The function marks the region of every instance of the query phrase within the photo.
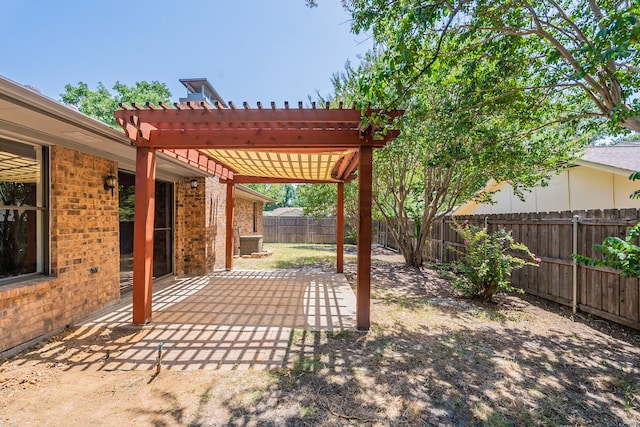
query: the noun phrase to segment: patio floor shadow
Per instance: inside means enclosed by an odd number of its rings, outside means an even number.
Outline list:
[[[274,368],[285,365],[290,353],[292,330],[297,329],[316,331],[338,331],[355,328],[355,295],[343,275],[285,270],[259,271],[234,270],[206,276],[178,278],[169,285],[155,291],[153,297],[153,317],[151,323],[142,327],[131,326],[131,301],[124,302],[79,325],[73,335],[80,339],[83,335],[105,334],[105,330],[136,328],[137,332],[120,341],[111,342],[106,357],[101,361],[103,370],[151,369],[155,367],[159,343],[163,346],[162,367],[170,370]],[[74,365],[82,368],[83,363],[78,360]],[[92,362],[87,358],[86,363],[97,363],[95,355]]]

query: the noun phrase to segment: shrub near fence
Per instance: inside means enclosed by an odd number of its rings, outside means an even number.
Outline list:
[[[640,281],[636,278],[621,278],[618,271],[608,268],[579,265],[570,257],[573,252],[592,257],[601,257],[600,253],[593,249],[593,245],[602,242],[606,236],[625,236],[628,228],[640,220],[639,212],[635,209],[612,209],[610,210],[568,211],[563,212],[485,215],[455,217],[458,222],[467,220],[476,225],[487,226],[490,232],[501,226],[511,231],[514,239],[527,245],[542,261],[539,267],[527,267],[513,273],[513,283],[528,293],[569,306],[575,305],[578,309],[640,330]],[[462,247],[463,243],[452,227],[454,221],[449,217],[434,224],[427,255],[429,259],[449,262],[457,259],[457,254],[449,247]]]

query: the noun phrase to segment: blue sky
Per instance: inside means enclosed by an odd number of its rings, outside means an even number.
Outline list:
[[[320,0],[317,8],[309,9],[303,0],[184,0],[180,1],[112,0],[0,0],[0,75],[22,84],[29,84],[40,89],[44,95],[57,99],[67,83],[86,82],[93,89],[100,80],[109,90],[116,81],[130,85],[141,80],[157,80],[168,85],[175,100],[186,94],[186,89],[178,82],[179,78],[206,77],[225,100],[239,103],[243,101],[268,103],[273,100],[280,106],[285,102],[307,101],[308,94],[314,97],[317,89],[323,96],[332,93],[331,74],[343,70],[346,61],[359,62],[359,57],[372,47],[370,37],[350,34],[349,14],[342,8],[340,0]]]

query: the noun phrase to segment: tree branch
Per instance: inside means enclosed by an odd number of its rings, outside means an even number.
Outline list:
[[[403,99],[412,87],[426,72],[437,60],[446,34],[448,29],[457,15],[464,1],[461,0],[455,8],[451,12],[451,14],[443,29],[436,45],[435,51],[431,58],[423,68],[419,70],[418,74],[411,78],[408,83],[398,96],[386,106],[383,110],[389,110],[394,108],[401,99]]]
[[[525,1],[524,4],[529,11],[533,20],[534,20],[537,29],[536,34],[544,38],[551,43],[562,56],[566,59],[576,72],[584,72],[584,71],[579,63],[562,43],[561,43],[552,35],[543,28],[541,22],[540,22],[535,10],[529,3]],[[607,106],[607,100],[611,104],[610,93],[604,88],[589,75],[585,74],[584,79],[590,86],[598,92],[605,102]],[[608,105],[609,109],[615,105],[609,105]]]

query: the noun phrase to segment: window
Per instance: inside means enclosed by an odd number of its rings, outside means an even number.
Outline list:
[[[46,185],[46,148],[28,145],[6,140],[0,139],[0,283],[27,274],[44,272],[45,258]]]

